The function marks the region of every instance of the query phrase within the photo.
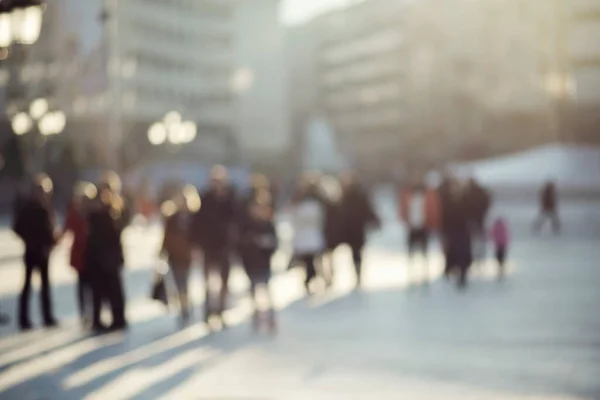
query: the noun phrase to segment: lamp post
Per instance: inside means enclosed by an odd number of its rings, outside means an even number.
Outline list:
[[[156,146],[166,145],[179,146],[193,142],[197,135],[197,126],[195,122],[188,120],[183,122],[181,114],[175,111],[171,111],[160,121],[153,124],[149,127],[147,136],[151,145]]]
[[[21,137],[21,162],[25,167],[27,173],[41,172],[45,166],[45,149],[44,145],[49,137],[60,134],[64,131],[67,120],[65,113],[60,110],[52,110],[50,109],[48,100],[41,98],[33,101],[29,106],[26,111],[17,111],[10,121],[14,134]]]
[[[45,2],[42,0],[0,0],[0,48],[9,48],[14,44],[30,45],[35,43],[39,38],[41,32],[43,13],[45,10]]]

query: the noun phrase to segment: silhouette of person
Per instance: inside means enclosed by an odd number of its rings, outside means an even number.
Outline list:
[[[233,187],[229,184],[227,168],[221,166],[214,166],[211,171],[209,188],[201,194],[202,207],[192,218],[192,241],[204,251],[204,274],[206,291],[205,304],[205,319],[207,323],[212,315],[217,316],[225,327],[223,316],[228,296],[228,283],[230,271],[230,254],[235,245],[236,228],[238,213],[235,193]],[[214,301],[210,282],[210,275],[219,275],[221,284],[216,305]]]
[[[379,219],[375,213],[367,192],[359,184],[351,173],[347,172],[340,176],[340,180],[342,188],[342,193],[339,205],[340,240],[350,246],[357,279],[357,288],[362,284],[362,254],[365,244],[367,231],[370,226],[379,226]]]
[[[49,257],[57,239],[55,216],[51,206],[52,181],[46,174],[40,174],[35,178],[30,195],[25,197],[17,208],[13,223],[13,230],[23,241],[25,245],[24,261],[25,267],[25,279],[19,302],[19,325],[22,330],[28,330],[32,328],[29,316],[29,303],[31,288],[31,281],[34,270],[40,273],[41,281],[41,304],[43,320],[46,327],[53,327],[57,325],[52,308],[49,274]]]
[[[556,184],[552,181],[548,181],[541,190],[540,197],[540,213],[534,224],[534,231],[539,233],[541,230],[546,220],[550,220],[555,234],[559,234],[561,229],[560,219],[558,213],[558,202]]]

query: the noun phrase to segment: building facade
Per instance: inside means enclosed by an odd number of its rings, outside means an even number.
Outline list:
[[[287,145],[287,117],[285,105],[285,70],[282,48],[282,32],[277,17],[278,1],[200,0],[154,0],[102,1],[56,0],[48,3],[44,19],[44,30],[39,41],[30,51],[24,71],[31,71],[27,83],[38,93],[30,96],[51,96],[56,104],[68,114],[68,131],[77,133],[71,139],[88,151],[81,156],[88,160],[95,157],[104,163],[110,161],[120,148],[122,158],[141,161],[156,159],[162,154],[167,156],[165,149],[152,147],[147,138],[148,127],[171,111],[178,111],[185,119],[197,122],[198,138],[181,152],[212,162],[225,162],[251,160],[282,151]],[[237,87],[236,76],[240,70],[246,70],[251,78],[244,88]],[[42,81],[49,89],[38,90]]]
[[[317,31],[315,63],[318,104],[318,111],[323,114],[337,136],[338,146],[355,167],[366,172],[384,170],[402,154],[404,141],[410,128],[409,93],[407,89],[407,43],[405,39],[404,2],[385,0],[371,0],[327,13],[313,21],[311,30]]]
[[[567,127],[572,133],[574,140],[590,143],[600,144],[600,30],[600,2],[593,0],[567,0],[564,5],[567,13],[566,27],[567,33],[568,69],[574,88],[570,101],[571,110],[567,123]]]

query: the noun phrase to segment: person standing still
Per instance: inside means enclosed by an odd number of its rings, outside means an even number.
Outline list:
[[[35,178],[30,195],[26,198],[17,210],[13,223],[13,230],[23,241],[25,245],[24,261],[25,267],[25,279],[19,302],[19,326],[21,330],[28,330],[32,328],[29,316],[29,304],[31,288],[31,281],[34,270],[40,273],[41,280],[41,303],[43,322],[46,327],[56,327],[57,322],[53,314],[49,273],[49,257],[57,239],[55,216],[51,206],[52,181],[47,175],[41,174]]]
[[[85,254],[87,244],[88,228],[86,211],[89,206],[90,199],[97,195],[96,188],[92,183],[79,183],[76,188],[71,203],[68,208],[63,232],[63,236],[68,233],[72,234],[72,239],[70,255],[70,264],[77,273],[78,277],[77,295],[78,307],[82,324],[86,324],[91,321],[91,303],[93,294],[89,275],[89,271],[86,265]]]
[[[89,232],[86,253],[86,265],[89,269],[93,290],[93,302],[92,329],[100,333],[106,330],[125,330],[128,326],[125,314],[125,296],[122,278],[122,271],[124,264],[124,255],[121,240],[122,233],[129,221],[129,214],[124,200],[120,195],[121,182],[117,174],[113,172],[106,172],[99,183],[97,197],[91,205],[88,215],[88,226]],[[109,302],[112,315],[112,323],[107,329],[101,321],[101,309],[104,302]]]

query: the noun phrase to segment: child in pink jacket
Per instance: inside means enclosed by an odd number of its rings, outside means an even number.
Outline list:
[[[505,261],[507,254],[510,241],[510,234],[508,224],[505,218],[499,216],[494,222],[490,233],[490,237],[493,242],[495,250],[496,257],[499,267],[499,271],[500,275],[504,275],[505,269]]]

